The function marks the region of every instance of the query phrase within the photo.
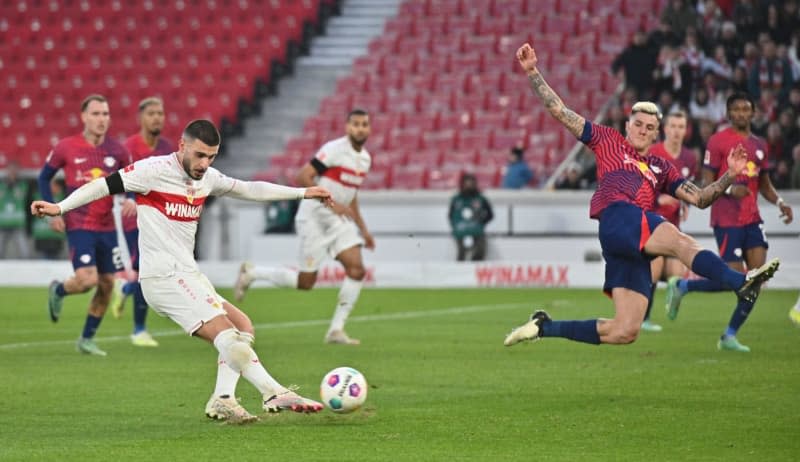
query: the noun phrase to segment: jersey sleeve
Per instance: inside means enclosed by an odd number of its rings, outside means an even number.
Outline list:
[[[579,140],[598,155],[600,155],[603,149],[596,149],[604,144],[616,142],[620,143],[624,142],[624,139],[620,133],[611,127],[593,123],[586,119],[582,134]]]
[[[211,186],[211,190],[210,195],[219,196],[230,193],[234,188],[238,180],[237,180],[226,175],[213,168],[209,168],[206,174]]]
[[[667,192],[674,197],[677,189],[683,183],[688,180],[682,176],[680,171],[669,161],[664,161],[664,179],[662,182],[663,188],[663,192]]]
[[[721,152],[722,148],[719,141],[719,136],[711,136],[707,145],[704,157],[704,167],[717,172],[719,171],[722,164],[722,160],[723,156]]]
[[[149,193],[152,188],[153,179],[158,175],[157,165],[151,162],[140,161],[130,164],[120,170],[119,171],[126,192],[131,192],[143,194]]]
[[[331,143],[326,143],[320,148],[311,160],[310,163],[314,168],[318,174],[322,174],[331,166],[333,151],[331,148]]]
[[[57,170],[63,168],[66,163],[65,150],[64,145],[64,141],[57,143],[53,148],[48,155],[45,162],[47,166],[49,166]]]

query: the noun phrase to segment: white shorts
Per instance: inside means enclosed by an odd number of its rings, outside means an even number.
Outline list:
[[[327,257],[334,258],[343,251],[356,246],[362,246],[364,242],[355,223],[351,221],[343,221],[331,227],[326,230],[314,220],[305,220],[296,222],[297,233],[300,239],[299,272],[316,272]]]
[[[224,300],[215,290],[206,276],[201,273],[177,273],[171,276],[158,278],[146,278],[139,280],[146,302],[158,314],[169,318],[181,326],[184,331],[192,335],[206,323],[218,316],[226,314],[223,307]]]

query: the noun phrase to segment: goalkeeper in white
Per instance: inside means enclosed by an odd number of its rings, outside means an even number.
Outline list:
[[[258,420],[237,403],[235,389],[240,375],[254,385],[263,396],[263,409],[269,412],[288,410],[299,412],[319,412],[322,404],[302,397],[278,383],[263,367],[251,346],[254,340],[254,329],[248,316],[220,296],[199,269],[193,255],[197,226],[206,197],[223,195],[243,199],[261,201],[289,199],[317,199],[328,205],[332,204],[330,193],[322,187],[294,188],[263,182],[247,182],[227,177],[211,166],[219,150],[220,136],[215,126],[207,120],[194,120],[185,127],[177,153],[144,159],[106,177],[97,179],[79,188],[58,204],[35,200],[31,205],[31,212],[38,217],[61,215],[107,195],[127,192],[136,194],[140,255],[140,282],[146,300],[157,313],[175,321],[190,335],[199,337],[213,344],[219,352],[218,371],[216,388],[206,407],[206,415],[238,424]]]

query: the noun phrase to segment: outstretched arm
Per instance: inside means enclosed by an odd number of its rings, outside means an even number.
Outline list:
[[[742,173],[746,169],[747,153],[742,145],[738,145],[728,156],[728,169],[721,177],[712,183],[701,189],[690,181],[685,181],[676,189],[675,194],[676,197],[690,204],[702,209],[706,208],[712,204],[716,199],[725,193],[726,189],[732,185],[737,175]]]
[[[33,201],[31,204],[31,212],[34,216],[41,217],[49,216],[53,217],[62,215],[72,210],[109,195],[112,189],[122,188],[122,182],[117,173],[107,177],[99,178],[83,185],[57,204],[42,200]]]
[[[566,106],[560,98],[547,83],[539,72],[536,66],[538,59],[534,50],[530,45],[526,43],[518,49],[516,55],[521,67],[527,73],[531,88],[543,103],[551,115],[560,122],[577,138],[581,137],[585,123],[585,118],[576,113]]]

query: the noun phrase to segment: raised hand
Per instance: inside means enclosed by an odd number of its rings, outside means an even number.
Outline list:
[[[59,206],[42,200],[36,200],[31,203],[31,211],[32,215],[41,218],[47,216],[55,217],[61,215],[61,210]]]
[[[538,59],[534,49],[530,44],[526,43],[517,50],[516,55],[520,65],[525,72],[530,72],[536,70],[536,66],[538,62]]]
[[[746,172],[748,156],[746,150],[742,144],[738,144],[729,154],[727,160],[728,168],[733,175],[740,175]]]

